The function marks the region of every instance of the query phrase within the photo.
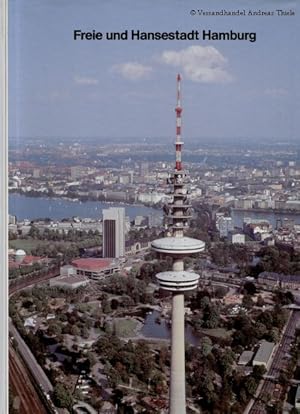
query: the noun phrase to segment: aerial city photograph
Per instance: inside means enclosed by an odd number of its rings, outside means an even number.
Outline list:
[[[300,59],[299,48],[300,22],[297,1],[259,0],[165,0],[156,3],[145,0],[9,0],[8,5],[9,31],[8,229],[9,299],[9,414],[300,414]]]

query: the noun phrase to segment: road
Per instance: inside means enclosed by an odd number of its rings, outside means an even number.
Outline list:
[[[297,311],[292,311],[291,315],[275,354],[272,362],[270,368],[267,373],[266,378],[263,382],[259,395],[249,411],[248,410],[249,414],[266,414],[266,404],[267,403],[263,402],[265,397],[270,403],[272,400],[281,401],[281,397],[280,392],[276,394],[276,384],[278,384],[278,380],[281,370],[285,368],[287,361],[286,357],[290,350],[291,345],[294,339],[295,331],[298,324],[300,320],[300,310],[295,310]]]
[[[20,398],[20,403],[19,412],[23,414],[47,414],[48,412],[44,407],[44,405],[35,389],[32,384],[29,376],[27,371],[13,348],[11,346],[9,352],[9,368],[10,384],[13,390],[14,394]]]

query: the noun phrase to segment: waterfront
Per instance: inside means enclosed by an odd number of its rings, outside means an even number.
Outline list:
[[[82,202],[80,201],[73,201],[60,198],[41,198],[29,197],[14,193],[9,195],[9,214],[16,216],[18,220],[28,219],[31,220],[39,218],[44,218],[48,217],[54,220],[61,220],[64,218],[70,218],[74,216],[82,218],[102,219],[102,210],[111,207],[125,207],[126,213],[132,221],[137,215],[145,216],[162,217],[162,212],[153,208],[140,205],[131,205],[93,201]]]
[[[260,212],[257,210],[253,211],[249,210],[232,210],[231,215],[235,227],[243,227],[243,222],[245,218],[249,218],[257,220],[266,220],[270,222],[274,229],[276,229],[276,224],[277,220],[282,220],[282,222],[286,218],[294,221],[295,224],[300,224],[300,212],[291,213],[287,212],[282,213],[279,211],[277,212],[273,210],[269,212],[264,210]]]

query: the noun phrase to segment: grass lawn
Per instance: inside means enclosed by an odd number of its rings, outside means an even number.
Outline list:
[[[233,331],[229,331],[223,328],[217,328],[213,329],[201,329],[201,333],[202,333],[208,336],[212,337],[225,339],[231,336],[232,332]]]
[[[113,326],[116,334],[119,337],[130,337],[135,335],[135,332],[138,325],[138,321],[134,319],[119,318],[115,318],[113,322]]]
[[[57,246],[62,245],[66,247],[72,243],[68,241],[61,242],[61,241],[56,242],[54,241],[43,240],[27,239],[17,239],[15,240],[10,240],[9,243],[9,247],[15,249],[22,249],[28,254],[30,254],[32,250],[36,249],[37,246],[42,245],[48,245]]]
[[[9,243],[9,247],[12,248],[17,249],[21,249],[25,250],[26,253],[29,253],[39,245],[41,245],[49,242],[45,241],[31,239],[25,240],[27,239],[17,239],[15,240],[10,240]]]

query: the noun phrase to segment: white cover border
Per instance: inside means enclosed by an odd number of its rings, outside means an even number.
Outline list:
[[[8,147],[7,98],[8,97],[7,90],[7,23],[8,19],[7,10],[8,5],[6,0],[0,0],[0,235],[1,239],[0,244],[0,333],[0,371],[1,375],[0,388],[0,414],[8,414],[8,389],[9,385],[8,366],[8,262],[7,258],[8,248],[7,225],[8,211],[7,183],[8,159],[7,153]]]

